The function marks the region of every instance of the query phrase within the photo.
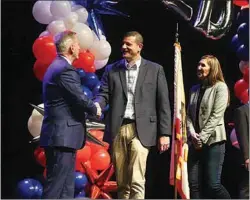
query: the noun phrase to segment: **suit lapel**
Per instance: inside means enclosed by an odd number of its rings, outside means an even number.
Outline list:
[[[119,68],[120,68],[119,73],[120,77],[123,90],[124,93],[127,99],[127,91],[126,76],[126,70],[124,60],[121,60]]]
[[[139,70],[139,72],[136,84],[135,93],[136,95],[136,93],[140,88],[143,83],[143,82],[145,78],[146,72],[147,74],[148,66],[146,64],[146,59],[145,61],[142,57],[141,64]]]

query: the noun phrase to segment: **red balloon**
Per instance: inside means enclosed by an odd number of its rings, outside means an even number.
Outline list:
[[[244,81],[249,84],[249,67],[248,67],[244,69],[243,76]]]
[[[240,98],[241,95],[243,91],[244,91],[249,88],[249,85],[243,80],[245,79],[242,79],[238,80],[235,84],[234,88],[235,96],[239,98]]]
[[[91,135],[95,136],[98,140],[102,141],[103,140],[104,132],[104,131],[97,129],[92,129],[88,131],[92,134]]]
[[[35,157],[37,162],[44,167],[46,166],[46,158],[45,153],[43,148],[39,147],[34,151],[34,155]]]
[[[34,55],[37,59],[42,61],[43,63],[50,64],[55,58],[57,54],[56,49],[56,47],[54,43],[53,37],[49,35],[50,36],[42,36],[36,39],[34,43],[32,48],[33,50]]]
[[[89,52],[80,52],[79,54],[79,58],[74,61],[72,65],[77,68],[81,68],[82,69],[86,72],[90,72],[94,73],[96,70],[94,66],[94,62],[95,58],[93,54]]]
[[[233,0],[233,4],[237,6],[241,6],[239,7],[244,6],[245,6],[249,4],[247,0]]]
[[[33,67],[33,71],[35,75],[38,80],[42,81],[45,73],[46,72],[48,67],[49,67],[49,65],[44,63],[39,60],[36,60],[36,61]]]
[[[109,165],[110,163],[110,159],[111,161],[109,153],[104,149],[100,149],[100,150],[95,153],[95,154],[91,156],[90,160],[91,166],[92,169],[97,170],[102,170],[106,169]]]
[[[248,102],[249,100],[249,90],[248,89],[242,92],[240,97],[239,98],[242,102],[244,104]]]
[[[102,141],[102,143],[106,146],[102,146],[98,144],[88,141],[86,141],[86,145],[88,145],[91,149],[91,154],[93,155],[98,151],[101,149],[103,149],[108,150],[109,146],[109,143]]]
[[[90,159],[91,155],[91,148],[89,146],[85,145],[84,148],[81,149],[77,151],[76,156],[76,161],[75,170],[77,171],[84,172],[84,170],[81,164],[82,163],[84,163]]]

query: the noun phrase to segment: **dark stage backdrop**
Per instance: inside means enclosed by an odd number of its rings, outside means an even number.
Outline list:
[[[2,146],[2,175],[1,179],[2,193],[2,198],[16,198],[15,193],[15,188],[18,182],[23,179],[29,177],[40,180],[43,169],[34,161],[33,152],[36,144],[29,144],[29,140],[32,139],[27,128],[27,122],[32,110],[28,103],[38,104],[42,103],[42,83],[37,80],[34,75],[32,70],[35,59],[32,53],[32,47],[33,43],[40,33],[45,30],[46,26],[36,22],[32,15],[32,8],[35,1],[27,0],[23,1],[5,0],[2,3],[2,61],[1,65],[2,75],[2,132],[1,136]],[[120,49],[121,39],[124,33],[132,30],[136,30],[142,33],[145,41],[144,45],[143,56],[164,66],[171,97],[171,103],[173,103],[173,88],[174,44],[175,36],[176,22],[179,21],[179,37],[182,48],[183,70],[185,89],[187,95],[191,86],[196,83],[196,66],[201,56],[208,54],[214,54],[221,62],[226,81],[230,89],[231,95],[231,104],[226,113],[226,123],[232,120],[232,110],[241,103],[234,96],[233,87],[235,82],[241,78],[241,74],[238,66],[239,61],[234,53],[230,49],[231,38],[236,33],[236,25],[234,20],[231,30],[224,37],[219,40],[215,41],[205,38],[201,33],[195,31],[191,25],[179,19],[176,15],[169,11],[157,0],[123,0],[117,7],[124,12],[128,13],[132,17],[126,18],[115,16],[103,16],[102,19],[106,36],[112,47],[112,51],[109,62],[110,63],[120,58]],[[156,198],[173,198],[172,188],[168,184],[169,160],[169,153],[165,153],[159,156],[156,152],[153,152],[151,160],[157,161],[155,165],[149,164],[148,180],[147,187],[148,188],[147,197]],[[230,180],[236,180],[237,172],[232,173],[233,162],[236,158],[231,156],[234,150],[228,143],[228,152],[223,173],[223,181],[233,197],[236,197],[236,185],[229,184]],[[197,14],[198,1],[190,1],[194,8],[194,14]],[[98,72],[99,77],[102,71]]]

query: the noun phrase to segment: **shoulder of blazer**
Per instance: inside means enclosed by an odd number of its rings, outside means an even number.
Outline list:
[[[146,59],[142,58],[141,61],[141,66],[146,65],[150,66],[151,67],[155,67],[156,69],[160,69],[162,66],[160,64],[150,61]]]
[[[196,84],[198,85],[193,85],[190,90],[190,93],[196,92],[200,87],[200,84]]]
[[[109,73],[113,71],[118,71],[124,67],[124,60],[122,59],[120,60],[119,60],[113,63],[106,66],[105,71],[107,73]]]

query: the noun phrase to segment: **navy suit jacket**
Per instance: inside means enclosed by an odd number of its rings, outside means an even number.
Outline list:
[[[86,130],[85,119],[85,112],[92,114],[96,114],[97,111],[95,106],[92,101],[85,96],[81,88],[81,83],[80,78],[76,70],[69,64],[65,58],[58,56],[49,67],[46,72],[43,81],[43,87],[44,117],[41,131],[40,142],[40,146],[45,147],[49,146],[54,147],[66,147],[76,149],[82,148],[85,142],[85,134]]]
[[[171,114],[168,91],[168,87],[163,67],[158,64],[142,58],[135,90],[135,112],[136,130],[141,143],[145,146],[152,146],[156,145],[158,136],[171,136]],[[112,138],[114,139],[118,132],[123,120],[127,102],[127,90],[126,77],[125,73],[126,71],[124,59],[107,66],[102,78],[102,84],[99,92],[96,97],[95,101],[99,102],[101,107],[104,108],[108,103],[110,106],[108,114],[110,119],[106,125],[106,131],[111,133]]]

